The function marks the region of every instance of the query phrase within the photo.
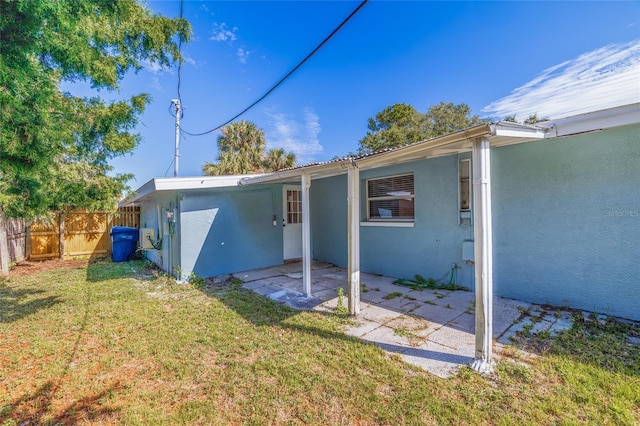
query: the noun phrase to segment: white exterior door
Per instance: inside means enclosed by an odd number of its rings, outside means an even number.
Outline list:
[[[297,185],[283,185],[283,260],[302,258],[302,198],[301,187]]]

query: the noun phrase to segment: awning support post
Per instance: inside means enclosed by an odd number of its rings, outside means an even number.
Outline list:
[[[308,174],[303,173],[301,177],[302,209],[302,240],[303,286],[303,290],[306,297],[311,297],[311,259],[310,236],[310,193],[311,179]]]
[[[359,235],[360,219],[360,214],[359,195],[360,191],[359,180],[359,169],[353,165],[348,168],[348,173],[347,177],[348,183],[348,197],[347,199],[348,205],[348,296],[349,314],[356,317],[360,312],[360,239]]]
[[[476,301],[475,314],[475,358],[472,364],[473,369],[482,374],[492,371],[492,317],[493,313],[492,248],[491,190],[490,167],[490,142],[485,138],[474,140],[472,153],[473,171],[474,228],[475,286]]]

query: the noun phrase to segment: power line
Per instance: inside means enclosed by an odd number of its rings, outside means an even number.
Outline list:
[[[292,75],[318,51],[365,5],[370,0],[363,0],[332,32],[303,59],[291,70],[274,85],[255,101],[233,117],[220,125],[208,131],[200,133],[191,133],[181,128],[182,133],[192,136],[201,136],[209,134],[225,126],[241,116],[261,102],[274,91]]]

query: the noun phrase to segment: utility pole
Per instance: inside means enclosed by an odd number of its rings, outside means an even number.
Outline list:
[[[179,155],[180,135],[180,126],[181,106],[180,99],[172,99],[171,101],[175,106],[175,142],[174,165],[174,177],[177,177],[179,172],[179,159],[180,153]]]

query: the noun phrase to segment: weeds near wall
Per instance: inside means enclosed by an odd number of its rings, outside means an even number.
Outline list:
[[[338,288],[338,297],[336,306],[335,311],[338,315],[346,315],[348,314],[348,310],[344,302],[344,291],[342,288]]]

